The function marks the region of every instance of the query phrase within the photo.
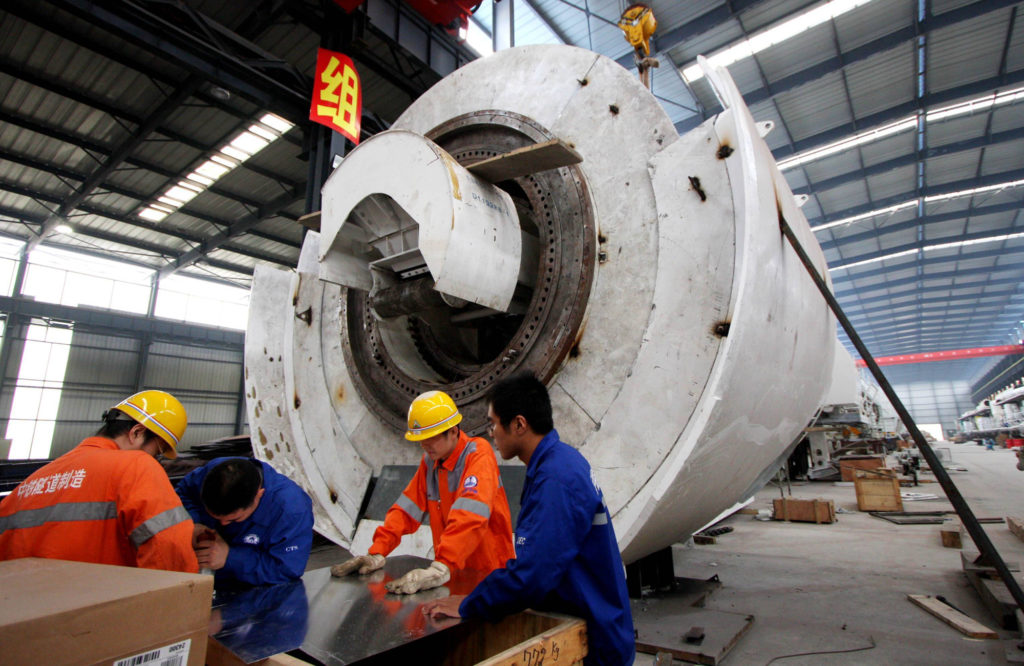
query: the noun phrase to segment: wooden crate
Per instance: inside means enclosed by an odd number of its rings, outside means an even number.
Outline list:
[[[859,511],[902,511],[903,507],[899,483],[893,470],[875,471],[857,471],[854,481]]]
[[[582,619],[554,614],[528,611],[504,618],[496,624],[482,623],[476,626],[476,630],[463,636],[461,640],[450,646],[444,662],[451,666],[507,666],[544,663],[575,664],[582,662],[587,653],[586,623]]]
[[[834,504],[833,500],[817,499],[777,498],[774,502],[774,520],[780,520],[806,522],[811,522],[819,524],[826,523],[832,523],[836,521]]]
[[[526,611],[505,618],[494,624],[475,620],[463,621],[443,630],[392,649],[360,659],[358,663],[370,666],[388,666],[407,663],[440,664],[447,666],[536,666],[542,664],[556,664],[568,666],[582,663],[588,649],[585,620],[558,614]],[[206,666],[242,666],[246,663],[211,637]],[[255,663],[261,666],[305,666],[306,662],[286,654],[280,654]]]
[[[854,481],[856,471],[860,469],[876,469],[885,467],[885,455],[864,455],[840,458],[839,463],[842,481]]]

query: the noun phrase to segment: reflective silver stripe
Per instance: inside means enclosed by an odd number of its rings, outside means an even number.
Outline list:
[[[10,529],[24,529],[37,527],[49,522],[65,522],[113,519],[117,514],[116,502],[110,501],[104,502],[72,502],[60,503],[47,507],[36,509],[23,510],[5,517],[0,517],[0,534]]]
[[[602,510],[594,514],[592,525],[605,525],[609,523],[608,515],[606,510]]]
[[[464,473],[466,460],[470,454],[476,451],[476,442],[470,441],[463,450],[453,470],[448,476],[449,493],[455,493],[458,489],[459,483]]]
[[[136,547],[140,546],[158,533],[170,527],[174,526],[191,518],[187,511],[181,506],[178,506],[161,513],[147,520],[134,529],[129,536],[131,540]]]
[[[451,508],[452,510],[461,509],[478,515],[486,519],[490,518],[490,507],[485,503],[480,501],[462,497],[455,501]]]
[[[426,481],[427,485],[426,492],[428,501],[440,501],[438,475],[438,467],[433,460],[426,456]]]
[[[402,493],[393,506],[397,507],[405,512],[414,520],[422,524],[425,519],[427,514],[423,511],[409,498]]]

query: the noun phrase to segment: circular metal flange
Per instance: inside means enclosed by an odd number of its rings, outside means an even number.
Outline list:
[[[583,321],[596,265],[597,229],[582,170],[574,166],[540,172],[497,184],[514,198],[524,233],[536,239],[534,254],[524,248],[524,268],[536,270],[529,284],[520,284],[514,302],[520,306],[519,314],[456,308],[436,310],[383,322],[372,314],[365,291],[346,290],[341,335],[346,365],[353,370],[354,385],[373,413],[399,430],[404,428],[407,406],[417,394],[440,387],[449,392],[465,415],[464,428],[473,434],[486,428],[486,393],[495,382],[518,371],[530,370],[547,382],[574,348]],[[555,135],[525,116],[507,111],[481,110],[450,119],[426,134],[464,166],[550,139]],[[437,376],[427,377],[415,368],[428,366]]]

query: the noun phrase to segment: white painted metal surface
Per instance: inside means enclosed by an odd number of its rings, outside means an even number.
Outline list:
[[[508,194],[468,172],[441,148],[418,133],[392,129],[375,136],[359,145],[330,176],[323,189],[320,260],[320,279],[344,286],[366,290],[399,283],[401,273],[411,273],[424,264],[435,281],[436,291],[497,310],[506,311],[512,299],[520,266],[521,233],[514,206]]]
[[[608,499],[625,561],[631,562],[691,534],[726,509],[752,495],[774,471],[819,405],[831,371],[836,327],[827,307],[779,230],[778,217],[783,214],[823,272],[825,260],[744,104],[724,71],[710,75],[726,111],[680,138],[656,101],[629,72],[607,58],[574,47],[538,46],[510,49],[465,66],[434,86],[395,123],[395,128],[425,136],[450,121],[493,112],[523,120],[570,145],[584,158],[576,172],[586,195],[584,205],[596,223],[597,256],[592,281],[581,286],[588,310],[578,329],[557,332],[553,347],[567,334],[579,342],[548,381],[560,435],[587,456]],[[272,306],[292,318],[281,345],[290,350],[289,375],[303,393],[324,395],[322,408],[307,411],[306,402],[290,411],[295,440],[316,443],[319,466],[337,470],[336,484],[346,485],[339,531],[349,545],[354,525],[351,504],[366,487],[368,474],[386,463],[409,464],[419,456],[353,387],[355,372],[335,348],[347,306],[322,280],[319,287],[304,283],[287,302]],[[343,225],[325,211],[325,236]],[[294,319],[312,307],[312,326]],[[320,270],[335,255],[326,244]],[[247,362],[266,364],[260,354],[247,354]],[[254,432],[263,416],[249,411]],[[319,346],[296,334],[319,335]],[[483,427],[467,418],[467,428]],[[419,184],[408,182],[411,197]]]

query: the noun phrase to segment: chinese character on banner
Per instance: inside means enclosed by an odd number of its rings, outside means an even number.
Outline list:
[[[351,59],[343,54],[323,49],[318,49],[317,65],[314,83],[314,88],[309,119],[329,127],[341,133],[355,144],[359,143],[362,104],[360,83],[358,74]]]

